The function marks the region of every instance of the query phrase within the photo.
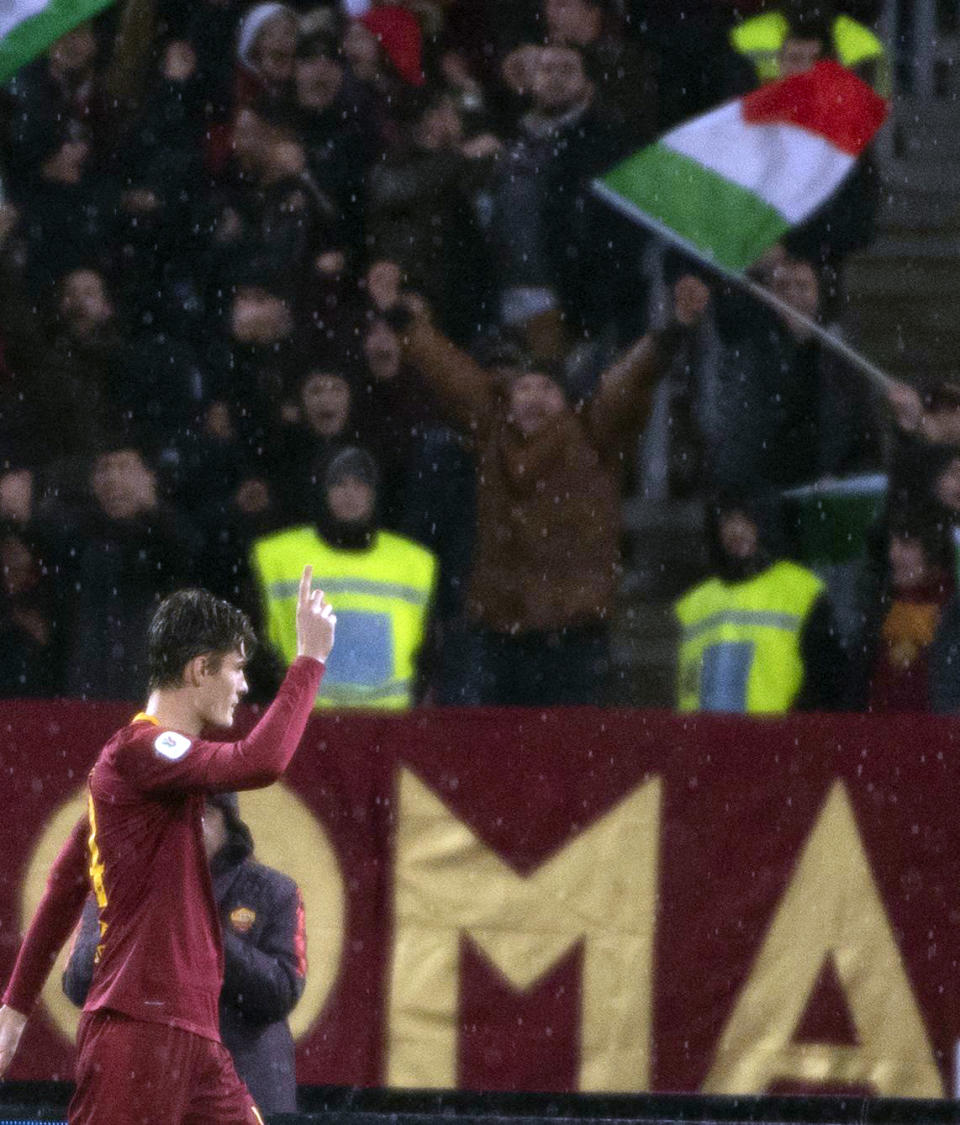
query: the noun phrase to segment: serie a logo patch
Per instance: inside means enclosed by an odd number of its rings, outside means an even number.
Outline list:
[[[157,736],[154,743],[155,751],[161,756],[172,761],[178,760],[186,754],[192,744],[190,739],[176,732],[168,731]]]
[[[242,906],[231,911],[229,917],[232,928],[239,933],[245,933],[249,931],[255,922],[256,914],[253,910],[247,907]]]

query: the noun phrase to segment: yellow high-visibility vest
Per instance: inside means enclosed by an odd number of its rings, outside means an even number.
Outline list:
[[[734,50],[750,59],[761,82],[773,81],[779,77],[779,53],[789,31],[789,21],[781,11],[774,10],[751,17],[731,30],[730,39]],[[843,65],[852,69],[866,63],[874,63],[876,67],[874,85],[878,93],[887,98],[890,94],[890,78],[886,52],[882,41],[864,24],[846,15],[837,15],[832,26],[833,49],[837,59]]]
[[[677,706],[680,711],[720,711],[760,713],[778,713],[790,710],[800,691],[805,676],[799,638],[809,613],[825,586],[810,570],[788,561],[780,561],[746,581],[729,584],[716,577],[702,583],[676,602],[675,611],[681,626]]]
[[[313,587],[323,589],[337,616],[336,637],[316,706],[328,708],[363,707],[398,711],[411,705],[417,653],[423,643],[436,576],[436,557],[427,549],[400,536],[384,531],[376,532],[370,547],[364,550],[337,549],[326,543],[311,526],[301,526],[260,538],[252,546],[251,559],[264,607],[267,638],[288,664],[296,657],[296,608],[300,577],[304,564],[313,564]]]

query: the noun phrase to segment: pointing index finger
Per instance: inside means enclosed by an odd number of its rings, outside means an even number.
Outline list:
[[[304,567],[300,583],[299,594],[299,601],[301,605],[309,603],[312,580],[312,565],[307,563]]]

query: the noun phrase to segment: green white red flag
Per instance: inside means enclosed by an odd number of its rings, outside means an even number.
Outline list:
[[[614,168],[593,185],[598,194],[623,212],[673,235],[719,265],[738,272],[746,268],[790,229],[809,218],[838,188],[886,118],[888,104],[865,83],[835,61],[821,61],[808,72],[768,85],[683,124]]]
[[[114,0],[0,0],[0,81],[5,81],[11,77],[24,65],[41,54],[57,39],[93,17],[111,4]]]

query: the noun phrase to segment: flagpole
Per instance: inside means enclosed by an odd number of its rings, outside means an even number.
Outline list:
[[[637,222],[671,243],[724,279],[748,293],[761,303],[802,326],[824,346],[845,360],[868,379],[885,396],[898,383],[895,379],[841,339],[833,335],[820,324],[782,299],[769,289],[740,271],[734,270],[714,260],[699,247],[611,189],[598,178],[591,185],[595,195],[625,216]]]

